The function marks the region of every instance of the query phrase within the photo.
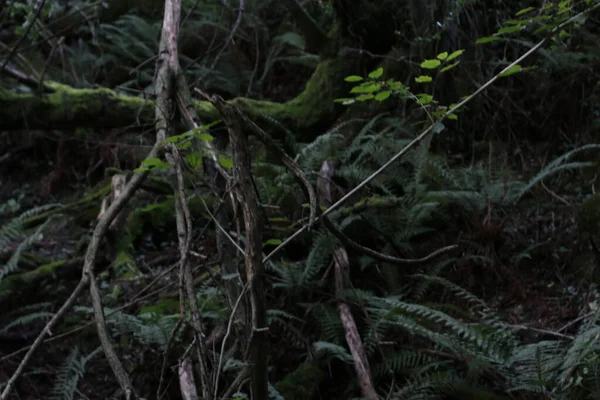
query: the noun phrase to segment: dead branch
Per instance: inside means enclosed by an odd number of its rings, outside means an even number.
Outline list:
[[[338,309],[345,333],[346,340],[351,352],[354,366],[361,389],[362,397],[374,400],[378,400],[379,398],[375,389],[367,356],[355,322],[348,304],[340,300],[338,303]],[[335,269],[335,290],[337,298],[341,300],[341,295],[343,291],[349,283],[349,262],[348,255],[344,247],[339,246],[333,249]],[[336,161],[332,160],[327,160],[322,165],[317,184],[320,202],[326,206],[331,205],[332,198],[331,191],[331,179],[335,172]]]
[[[245,270],[250,293],[252,330],[248,350],[252,364],[251,373],[251,384],[252,399],[268,399],[268,333],[264,287],[264,267],[262,261],[262,223],[259,211],[259,202],[253,186],[248,138],[244,133],[242,127],[242,119],[236,109],[228,104],[219,96],[212,96],[208,98],[213,105],[220,112],[227,127],[232,148],[234,161],[234,178],[235,184],[233,189],[237,200],[242,209],[246,236],[245,251]]]

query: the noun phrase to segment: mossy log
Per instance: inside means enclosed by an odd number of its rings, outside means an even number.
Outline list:
[[[93,127],[99,129],[108,129],[122,127],[140,127],[154,124],[155,114],[154,101],[140,97],[131,97],[106,88],[90,89],[79,89],[54,82],[45,82],[46,87],[53,92],[41,96],[31,93],[18,93],[14,91],[0,89],[0,118],[3,130],[20,129],[61,129],[66,130],[84,127]],[[349,63],[342,57],[322,61],[308,81],[304,90],[292,100],[282,103],[244,98],[237,98],[229,101],[258,122],[274,119],[297,134],[298,140],[310,140],[322,133],[320,129],[324,128],[333,122],[337,115],[335,99],[343,96],[347,88],[343,80]],[[202,123],[209,123],[220,118],[218,113],[208,101],[194,101],[195,108]],[[271,129],[275,136],[282,133],[282,129]]]
[[[68,260],[59,260],[46,264],[40,266],[33,270],[17,274],[6,276],[0,283],[0,303],[5,300],[16,299],[23,295],[26,291],[34,288],[39,291],[43,281],[50,279],[54,280],[64,278],[69,275],[80,276],[81,272],[81,267],[83,263],[83,257],[79,257]],[[3,304],[3,307],[8,305]]]

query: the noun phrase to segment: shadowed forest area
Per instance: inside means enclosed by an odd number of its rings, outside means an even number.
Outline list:
[[[0,399],[273,399],[277,400],[416,399],[600,399],[600,193],[600,1],[366,0],[6,0],[0,7]]]

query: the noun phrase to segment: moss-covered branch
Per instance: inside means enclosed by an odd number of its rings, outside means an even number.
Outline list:
[[[18,93],[5,89],[0,91],[0,117],[3,129],[71,129],[80,127],[113,128],[132,126],[152,126],[154,122],[155,101],[120,94],[110,89],[76,89],[57,83],[48,83],[54,92],[42,96],[26,93]],[[334,99],[343,96],[344,86],[343,78],[348,64],[347,60],[340,58],[326,60],[320,63],[304,89],[298,96],[287,102],[281,103],[243,98],[237,98],[231,101],[250,117],[259,121],[264,117],[275,119],[299,135],[300,140],[310,140],[322,132],[318,131],[332,122],[336,116]],[[201,122],[209,122],[218,119],[219,115],[211,104],[205,101],[195,101],[195,107]]]

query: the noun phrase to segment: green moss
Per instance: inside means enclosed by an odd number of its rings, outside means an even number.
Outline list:
[[[12,91],[0,91],[0,115],[5,129],[21,127],[25,118],[30,128],[40,127],[53,128],[93,127],[97,129],[148,123],[155,123],[155,103],[140,97],[125,96],[107,88],[87,89],[78,89],[47,80],[46,84],[55,91],[41,96],[28,93],[16,93]],[[348,74],[351,63],[343,57],[337,57],[324,60],[318,65],[301,93],[289,102],[281,103],[243,98],[233,99],[232,103],[240,108],[250,117],[259,121],[262,116],[275,119],[297,134],[302,141],[314,139],[321,133],[320,129],[327,126],[335,119],[335,107],[343,108],[334,103],[334,99],[344,96],[348,88],[343,79]],[[193,103],[201,122],[209,122],[219,119],[220,115],[209,102],[197,100]],[[280,133],[281,129],[273,129],[273,133]]]
[[[23,286],[30,286],[46,277],[56,278],[57,269],[67,264],[67,260],[58,260],[53,262],[42,265],[33,270],[18,274],[8,276],[3,279],[0,286],[0,300],[6,298],[10,298],[12,294],[16,294],[21,290]]]
[[[309,400],[313,399],[317,392],[319,386],[324,379],[324,375],[320,368],[314,364],[308,362],[299,365],[294,371],[290,373],[281,381],[275,385],[279,393],[287,400]]]

